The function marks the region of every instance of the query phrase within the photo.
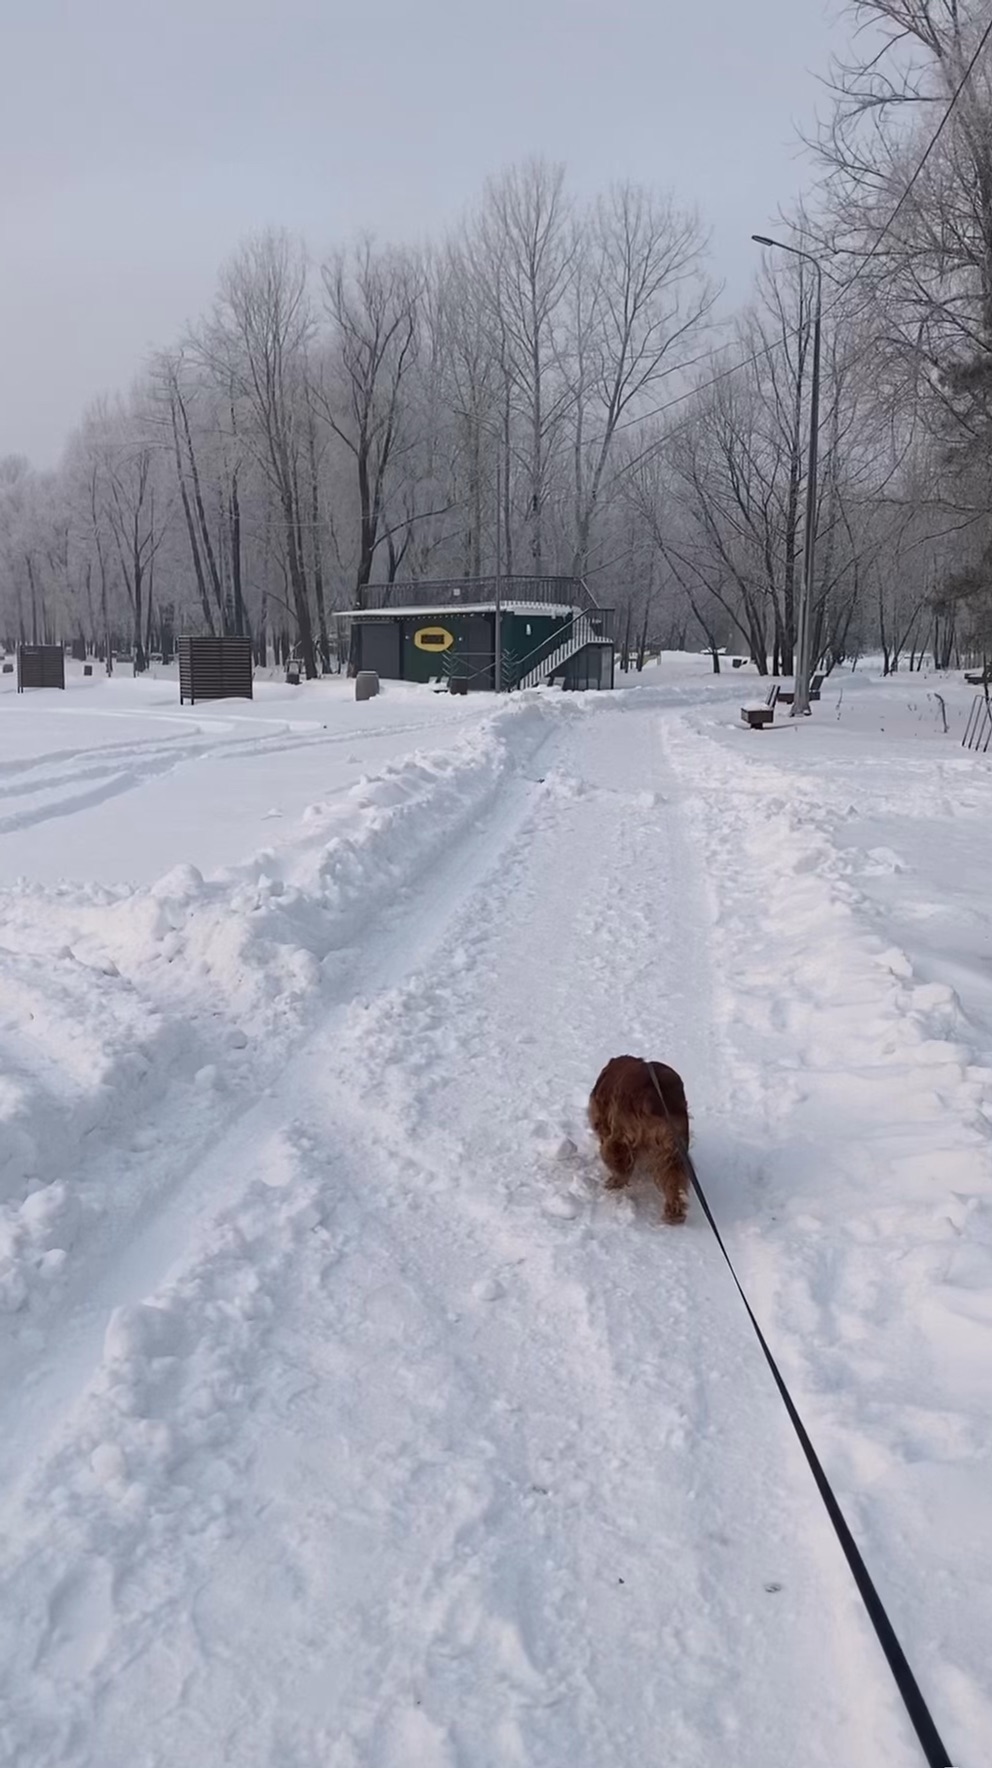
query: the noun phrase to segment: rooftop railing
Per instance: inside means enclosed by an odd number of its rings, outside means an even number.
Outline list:
[[[461,578],[430,581],[420,580],[367,585],[364,594],[364,607],[372,612],[392,608],[429,608],[496,603],[498,588],[500,602],[504,604],[548,605],[594,611],[598,605],[583,579],[565,576],[517,576]]]

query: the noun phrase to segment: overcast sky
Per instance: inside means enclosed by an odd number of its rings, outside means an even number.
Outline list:
[[[487,174],[534,153],[565,161],[579,193],[624,177],[669,187],[699,211],[712,230],[713,266],[735,298],[744,294],[758,249],[748,242],[812,176],[795,143],[822,100],[816,84],[838,35],[826,0],[449,0],[0,0],[0,453],[25,452],[39,465],[55,464],[65,437],[91,396],[129,385],[149,347],[168,342],[210,302],[217,267],[245,232],[274,222],[300,229],[316,253],[366,227],[382,238],[416,239],[440,232],[474,198]]]

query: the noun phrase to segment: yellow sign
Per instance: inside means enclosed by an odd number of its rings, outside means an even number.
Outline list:
[[[417,630],[413,636],[414,645],[423,651],[438,653],[444,652],[451,648],[455,641],[452,633],[440,626],[429,626]]]

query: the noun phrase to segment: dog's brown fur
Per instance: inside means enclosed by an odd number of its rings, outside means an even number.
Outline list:
[[[641,1155],[664,1200],[664,1220],[671,1224],[685,1221],[688,1195],[688,1175],[678,1147],[689,1148],[689,1120],[684,1085],[677,1072],[661,1062],[648,1063],[643,1059],[624,1054],[609,1061],[597,1079],[589,1103],[589,1118],[608,1172],[607,1189],[618,1189],[627,1186]],[[664,1098],[664,1106],[650,1073],[653,1069]]]

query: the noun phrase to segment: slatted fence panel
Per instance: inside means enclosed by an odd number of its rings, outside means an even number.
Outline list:
[[[34,645],[22,644],[18,647],[17,660],[18,664],[17,679],[18,692],[33,689],[65,689],[64,649],[59,645]]]
[[[217,638],[201,637],[180,637],[179,642],[180,682],[181,703],[230,698],[253,698],[253,659],[251,639],[234,637]]]

